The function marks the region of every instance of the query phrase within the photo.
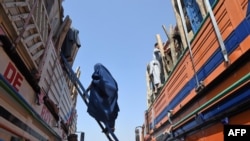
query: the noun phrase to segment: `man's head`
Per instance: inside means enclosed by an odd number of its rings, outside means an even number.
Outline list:
[[[154,46],[155,48],[159,48],[158,43],[155,43]]]

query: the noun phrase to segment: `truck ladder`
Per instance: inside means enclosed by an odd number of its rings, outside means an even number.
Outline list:
[[[74,85],[81,97],[86,105],[87,107],[89,104],[89,102],[88,97],[89,99],[88,93],[89,89],[88,87],[85,91],[85,89],[79,80],[66,59],[62,53],[61,55],[62,61],[64,65],[64,68],[69,77],[71,81]],[[95,119],[101,128],[104,134],[105,134],[109,141],[119,141],[118,139],[107,123],[103,123],[102,125],[102,122],[97,120],[98,119]],[[111,137],[112,135],[112,139]]]

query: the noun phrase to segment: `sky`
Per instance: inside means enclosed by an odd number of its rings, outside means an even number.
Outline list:
[[[63,4],[65,18],[68,14],[72,20],[72,27],[79,30],[79,35],[81,46],[73,66],[73,70],[80,66],[81,72],[80,80],[85,88],[91,83],[91,76],[94,71],[93,67],[97,63],[102,63],[111,73],[116,80],[119,88],[118,95],[118,102],[120,109],[120,111],[116,120],[115,133],[119,141],[135,141],[135,128],[142,125],[144,121],[144,113],[147,109],[146,98],[146,66],[153,57],[153,49],[156,42],[156,34],[160,34],[163,42],[167,41],[167,38],[162,27],[163,24],[169,29],[170,25],[175,25],[176,21],[173,12],[171,0],[111,0],[107,1],[101,0],[64,0]],[[107,137],[102,133],[101,129],[94,119],[87,113],[87,108],[82,99],[78,96],[77,107],[77,112],[78,116],[77,125],[77,131],[81,132],[85,132],[85,141],[108,141]]]

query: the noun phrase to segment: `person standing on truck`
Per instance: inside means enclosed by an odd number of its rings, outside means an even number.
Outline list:
[[[154,57],[152,61],[151,59],[149,66],[150,64],[150,72],[149,70],[150,78],[154,79],[151,81],[153,81],[154,87],[153,86],[154,90],[154,93],[157,93],[161,86],[162,86],[161,81],[161,74],[160,76],[161,72],[161,67],[159,61],[156,59]]]

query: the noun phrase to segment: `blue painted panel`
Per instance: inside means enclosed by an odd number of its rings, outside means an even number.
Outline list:
[[[237,35],[236,35],[239,39],[240,42],[244,40],[246,36],[250,34],[250,23],[246,20],[248,19],[244,19],[243,23],[242,21],[241,24],[237,27],[236,32]]]
[[[222,52],[221,54],[219,47],[214,53],[208,60],[204,65],[203,68],[201,68],[198,72],[198,76],[200,80],[204,80],[214,69],[218,67],[219,63],[220,65],[223,59],[223,57]]]
[[[201,23],[203,19],[198,5],[195,0],[185,0],[183,1],[187,12],[187,14],[189,18],[193,32],[196,33],[197,31],[200,27]]]
[[[238,46],[240,42],[238,37],[236,36],[237,34],[236,35],[237,28],[236,30],[232,32],[229,36],[224,42],[227,52],[230,54],[235,48],[236,47]]]
[[[203,113],[203,121],[205,121],[214,120],[214,116],[215,117],[224,113],[228,113],[228,111],[227,110],[233,107],[235,107],[246,101],[249,101],[250,97],[250,89],[248,88],[247,90],[247,88],[236,94],[235,95],[235,96],[221,104],[207,112]],[[197,127],[203,123],[201,122],[196,122],[196,120],[192,120],[174,132],[174,133],[176,136],[182,134],[183,134],[188,131]]]
[[[219,105],[217,107],[210,111],[204,114],[204,119],[209,119],[214,117],[215,115],[220,114],[227,111],[227,109],[229,109],[231,107],[237,106],[239,104],[250,99],[250,89],[246,90],[242,93],[238,94],[236,97],[232,98],[226,102]]]

